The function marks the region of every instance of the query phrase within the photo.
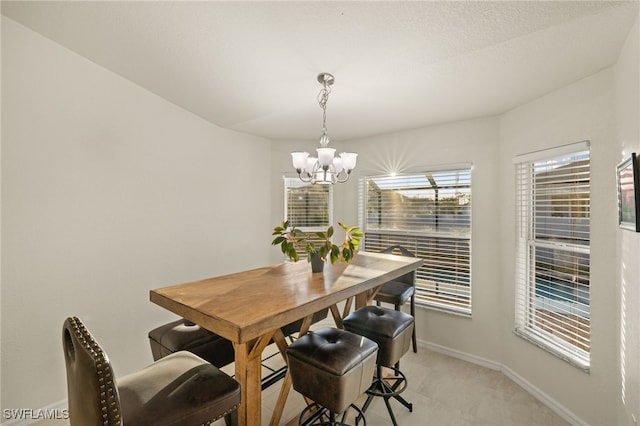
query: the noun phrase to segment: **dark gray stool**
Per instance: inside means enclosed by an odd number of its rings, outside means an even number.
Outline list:
[[[166,356],[179,351],[184,350],[191,352],[219,368],[226,366],[234,361],[234,351],[232,343],[228,340],[197,325],[184,319],[179,319],[151,330],[148,335],[153,358],[156,361]]]
[[[410,301],[410,313],[415,319],[415,293],[416,271],[413,271],[386,283],[382,286],[374,298],[378,307],[383,303],[393,304],[396,311],[401,310],[401,306]],[[381,251],[381,253],[394,254],[396,250],[403,256],[410,257],[417,257],[414,253],[399,245],[394,245]],[[412,334],[413,353],[417,353],[417,343],[415,325]]]
[[[344,425],[349,407],[355,409],[357,418],[362,418],[366,426],[363,413],[353,403],[370,387],[378,350],[376,343],[362,336],[334,328],[323,328],[302,336],[288,347],[286,352],[291,379],[295,390],[313,401],[300,415],[299,424],[311,424],[318,420],[324,425]],[[336,416],[342,412],[341,420],[337,421]]]
[[[393,397],[412,412],[412,405],[399,395],[407,388],[407,378],[396,365],[400,359],[409,349],[411,345],[414,325],[414,318],[410,315],[398,311],[376,306],[366,306],[348,315],[343,321],[345,330],[367,337],[377,343],[379,347],[376,364],[376,376],[367,391],[368,397],[362,409],[364,413],[375,396],[383,397],[393,424],[398,426],[389,401]],[[383,373],[383,367],[393,370],[393,376],[385,377]]]

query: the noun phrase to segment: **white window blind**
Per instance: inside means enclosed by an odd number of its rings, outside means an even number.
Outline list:
[[[365,232],[364,250],[378,252],[392,245],[401,245],[425,260],[417,272],[416,289],[416,303],[434,308],[466,314],[471,314],[471,170],[470,165],[460,169],[425,172],[392,176],[372,176],[364,178],[361,187],[361,225]]]
[[[534,158],[525,156],[516,158],[517,224],[516,267],[516,333],[567,361],[585,370],[589,368],[590,357],[590,157],[587,143],[575,144],[573,152],[549,152],[550,157],[544,158],[544,152],[536,153]]]
[[[284,177],[285,207],[284,206],[285,215],[285,220],[289,221],[290,225],[306,232],[325,231],[333,223],[332,215],[333,189],[332,185],[315,185],[303,182],[298,177],[294,178]],[[306,252],[298,253],[301,258],[306,258]]]

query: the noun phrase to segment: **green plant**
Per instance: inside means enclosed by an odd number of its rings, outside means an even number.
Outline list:
[[[334,244],[330,239],[334,234],[334,227],[330,225],[326,231],[310,232],[304,232],[290,225],[289,221],[285,221],[274,228],[272,235],[277,236],[272,240],[272,245],[280,245],[282,253],[292,260],[299,261],[299,253],[303,251],[307,254],[307,260],[310,261],[312,254],[317,253],[321,259],[325,262],[329,259],[333,265],[339,261],[349,262],[353,258],[364,235],[357,225],[349,227],[342,223],[338,223],[345,233],[345,238],[341,245]]]

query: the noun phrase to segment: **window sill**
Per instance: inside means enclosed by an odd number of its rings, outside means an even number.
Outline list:
[[[547,339],[540,336],[536,333],[522,328],[515,328],[514,334],[534,345],[550,353],[560,359],[590,375],[590,361],[574,355],[568,351],[564,350],[560,345],[553,344]]]
[[[444,305],[434,304],[422,301],[416,301],[416,306],[421,308],[439,312],[450,314],[467,318],[471,318],[472,314],[471,309],[458,308],[446,306]]]

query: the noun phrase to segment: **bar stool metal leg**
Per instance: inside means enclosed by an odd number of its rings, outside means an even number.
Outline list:
[[[408,383],[406,377],[402,372],[395,368],[387,367],[394,372],[394,376],[384,377],[383,367],[377,364],[376,371],[376,375],[371,386],[366,392],[368,396],[362,408],[362,413],[366,412],[374,397],[381,397],[383,398],[389,414],[392,420],[393,425],[397,426],[397,422],[389,401],[392,397],[399,402],[411,412],[413,407],[411,403],[407,401],[400,395],[407,387]],[[395,383],[390,384],[391,380]]]
[[[304,426],[350,426],[347,422],[346,424],[350,408],[355,411],[356,426],[362,421],[362,425],[366,426],[366,419],[362,410],[352,403],[343,413],[339,413],[332,412],[325,408],[314,402],[305,408],[300,415],[299,420],[299,425]],[[314,412],[307,418],[306,418],[309,412]],[[339,422],[336,418],[341,414]]]

